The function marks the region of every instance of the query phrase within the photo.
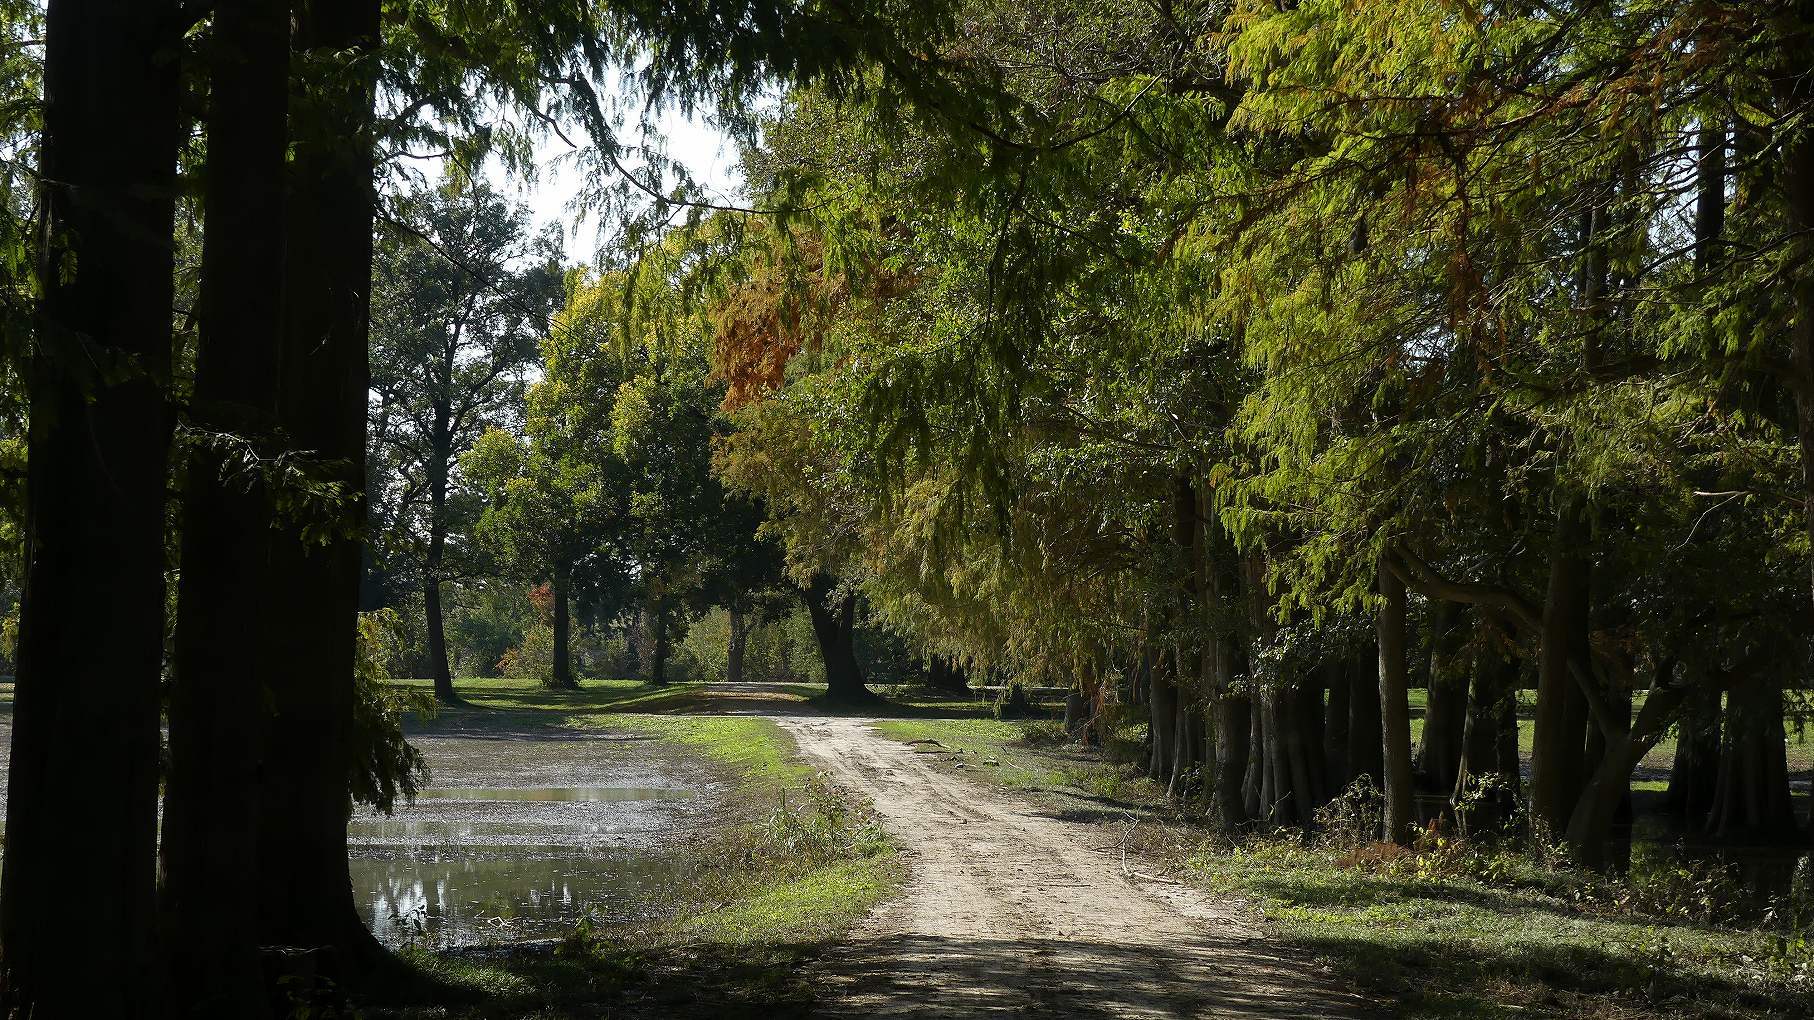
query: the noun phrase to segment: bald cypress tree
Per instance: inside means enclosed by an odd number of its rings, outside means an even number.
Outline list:
[[[30,413],[24,580],[0,912],[0,1011],[36,1016],[149,1015],[155,1010],[153,959],[159,680],[163,645],[165,488],[171,419],[166,402],[172,343],[173,223],[179,120],[180,5],[170,0],[51,0],[46,9],[43,134],[40,184],[45,246],[40,253],[37,337],[26,368]]]

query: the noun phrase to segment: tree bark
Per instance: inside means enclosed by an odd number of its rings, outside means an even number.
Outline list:
[[[25,1016],[143,1016],[157,1013],[154,949],[160,674],[164,638],[165,492],[171,422],[165,391],[170,370],[175,172],[179,134],[179,5],[168,0],[52,0],[47,6],[40,195],[47,244],[39,266],[38,332],[26,370],[30,404],[23,586],[4,853],[0,876],[0,1012]],[[90,369],[95,365],[123,367],[106,378]]]
[[[743,668],[748,635],[745,614],[740,608],[732,607],[727,610],[729,621],[729,638],[727,646],[726,679],[729,683],[743,683]]]
[[[323,541],[309,541],[295,525],[282,526],[272,537],[272,606],[265,641],[270,661],[265,676],[272,714],[260,776],[258,928],[261,945],[327,948],[332,957],[317,962],[341,988],[367,984],[390,959],[360,919],[348,876],[347,843],[358,616],[366,585],[364,470],[369,380],[368,337],[373,207],[373,111],[375,80],[368,62],[379,38],[379,4],[374,0],[330,3],[314,0],[297,8],[294,41],[300,65],[310,70],[292,101],[290,189],[287,202],[286,319],[280,374],[279,423],[295,445],[322,458],[324,475],[342,486],[348,497]]]
[[[1264,817],[1265,805],[1265,777],[1267,773],[1264,760],[1265,744],[1261,691],[1256,690],[1248,700],[1247,723],[1247,756],[1242,789],[1243,804],[1248,818],[1258,820]]]
[[[222,890],[257,888],[257,774],[266,722],[264,680],[274,494],[240,453],[218,441],[202,442],[191,453],[185,490],[180,580],[169,718],[170,767],[165,789],[160,884],[160,928],[169,963],[166,1003],[184,1013],[221,1016],[263,1015],[267,1009],[257,945],[255,898]],[[190,415],[197,429],[266,454],[274,431],[283,312],[285,163],[287,140],[289,10],[284,0],[248,0],[219,7],[214,16],[203,209],[206,222],[201,270],[195,379]]]
[[[436,402],[432,439],[433,461],[429,466],[429,543],[424,563],[425,608],[428,651],[436,698],[446,704],[457,704],[460,700],[453,684],[446,644],[441,599],[441,583],[448,527],[446,507],[453,450],[451,427],[451,408],[446,398]],[[450,388],[454,357],[454,345],[449,343],[443,367]]]
[[[1173,743],[1176,735],[1177,691],[1172,681],[1166,660],[1148,647],[1143,648],[1142,653],[1148,664],[1148,674],[1150,678],[1149,715],[1149,731],[1151,750],[1148,771],[1150,777],[1156,781],[1165,782],[1171,773],[1174,756]]]
[[[1384,773],[1384,825],[1386,839],[1399,843],[1408,843],[1415,829],[1406,663],[1406,599],[1404,585],[1387,566],[1383,555],[1378,571],[1378,584],[1382,603],[1377,618],[1379,650],[1379,695]]]
[[[1329,693],[1325,708],[1324,739],[1324,769],[1330,792],[1335,795],[1345,790],[1354,777],[1350,769],[1348,756],[1352,682],[1344,663],[1337,659],[1330,659],[1319,667],[1328,685]]]
[[[1784,839],[1795,834],[1796,824],[1788,782],[1782,689],[1780,681],[1763,672],[1743,679],[1728,691],[1724,741],[1712,808],[1706,830],[1721,838],[1741,837],[1766,841]]]
[[[1468,679],[1465,673],[1454,668],[1452,660],[1459,626],[1454,603],[1438,601],[1432,616],[1431,649],[1429,659],[1426,708],[1418,755],[1419,766],[1431,788],[1441,791],[1452,790],[1455,786],[1467,716]]]
[[[806,593],[806,601],[826,673],[828,698],[837,701],[859,701],[874,698],[868,689],[855,653],[855,600],[850,595],[834,599],[832,595],[836,580],[828,575],[818,575]]]
[[[575,690],[579,686],[573,676],[571,665],[570,640],[571,619],[569,594],[571,570],[567,564],[558,564],[554,569],[551,584],[553,599],[553,618],[552,622],[553,640],[552,686],[558,689]]]
[[[1676,752],[1673,761],[1666,798],[1670,815],[1687,828],[1695,831],[1705,824],[1714,801],[1721,751],[1721,700],[1719,691],[1706,685],[1690,684],[1691,691],[1683,708]]]
[[[1566,832],[1566,841],[1575,862],[1585,868],[1604,868],[1610,835],[1622,798],[1628,797],[1632,771],[1645,754],[1661,739],[1685,699],[1686,691],[1680,686],[1660,684],[1652,689],[1635,725],[1626,732],[1610,738],[1595,771],[1574,808]]]
[[[670,652],[668,612],[664,606],[658,604],[651,608],[650,616],[652,647],[650,683],[654,685],[666,685],[669,681],[667,673],[667,664]]]
[[[1534,818],[1552,837],[1562,835],[1581,790],[1586,728],[1585,702],[1570,671],[1570,657],[1588,661],[1590,563],[1584,555],[1581,516],[1585,507],[1579,499],[1561,497],[1553,533],[1548,588],[1544,605],[1538,655],[1538,684],[1531,782],[1531,807]]]
[[[1467,812],[1461,822],[1472,831],[1484,827],[1497,828],[1510,818],[1515,802],[1521,764],[1516,747],[1516,709],[1517,663],[1506,659],[1490,646],[1484,622],[1476,628],[1482,632],[1478,641],[1460,759],[1452,802],[1460,812]],[[1476,799],[1472,786],[1477,782],[1489,782],[1492,792]],[[1511,732],[1509,754],[1502,735]]]
[[[1794,317],[1790,330],[1790,358],[1788,387],[1794,399],[1802,473],[1803,527],[1814,543],[1814,133],[1803,128],[1784,148],[1782,182],[1787,199],[1789,231],[1796,255],[1788,264],[1798,267],[1789,283]],[[1785,54],[1784,66],[1779,73],[1785,107],[1805,109],[1814,98],[1814,86],[1806,70],[1814,56],[1814,49],[1804,38],[1800,53]],[[1810,582],[1814,587],[1814,558],[1809,558]]]
[[[1251,709],[1248,700],[1236,687],[1243,656],[1242,635],[1233,622],[1239,617],[1231,608],[1240,604],[1243,595],[1235,551],[1219,520],[1205,509],[1199,516],[1203,531],[1206,650],[1203,661],[1205,690],[1209,701],[1215,775],[1211,779],[1211,816],[1224,831],[1232,831],[1250,820],[1243,791],[1249,748]]]
[[[1348,753],[1350,771],[1354,779],[1364,777],[1376,788],[1383,788],[1384,768],[1384,743],[1380,695],[1377,670],[1378,648],[1376,639],[1370,656],[1365,660],[1356,660],[1350,667],[1350,713]]]

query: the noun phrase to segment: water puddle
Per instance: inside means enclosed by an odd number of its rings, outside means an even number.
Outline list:
[[[435,851],[355,852],[348,863],[361,914],[379,939],[393,945],[416,943],[433,947],[560,937],[569,934],[580,919],[587,916],[614,923],[634,922],[648,915],[652,905],[677,877],[668,859],[624,851],[578,856],[566,847],[538,847],[502,853]]]
[[[541,787],[537,788],[447,788],[422,790],[418,796],[418,800],[486,800],[552,802],[574,801],[585,802],[610,802],[685,799],[695,796],[696,791],[684,788],[612,787]]]
[[[705,813],[715,806],[715,792],[690,765],[667,758],[650,743],[591,739],[485,738],[412,734],[431,765],[431,787],[390,816],[361,811],[351,820],[349,865],[356,901],[365,920],[381,940],[393,945],[457,946],[563,936],[587,915],[616,924],[649,918],[675,886],[679,843],[706,824]]]

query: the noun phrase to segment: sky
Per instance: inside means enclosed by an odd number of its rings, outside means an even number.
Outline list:
[[[538,181],[532,186],[520,181],[506,180],[500,171],[493,175],[501,189],[529,205],[537,225],[552,223],[561,225],[567,259],[570,263],[592,263],[599,246],[598,222],[579,221],[567,207],[580,182],[572,167],[549,162],[570,149],[558,138],[550,138],[536,155],[541,168]],[[742,185],[735,143],[709,123],[703,114],[688,118],[669,108],[658,119],[658,130],[666,137],[668,156],[686,165],[694,178],[716,198],[735,199]]]

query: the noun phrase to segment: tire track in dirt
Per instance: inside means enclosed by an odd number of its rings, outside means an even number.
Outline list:
[[[1303,961],[1282,952],[1229,908],[1182,886],[1135,881],[1087,845],[1102,838],[1102,828],[1059,819],[935,767],[933,757],[875,734],[870,719],[786,716],[777,720],[836,784],[867,797],[908,858],[912,876],[903,896],[878,910],[848,941],[825,953],[810,977],[822,993],[817,1015],[827,1017],[1356,1018],[1377,1015],[1367,1002]]]

